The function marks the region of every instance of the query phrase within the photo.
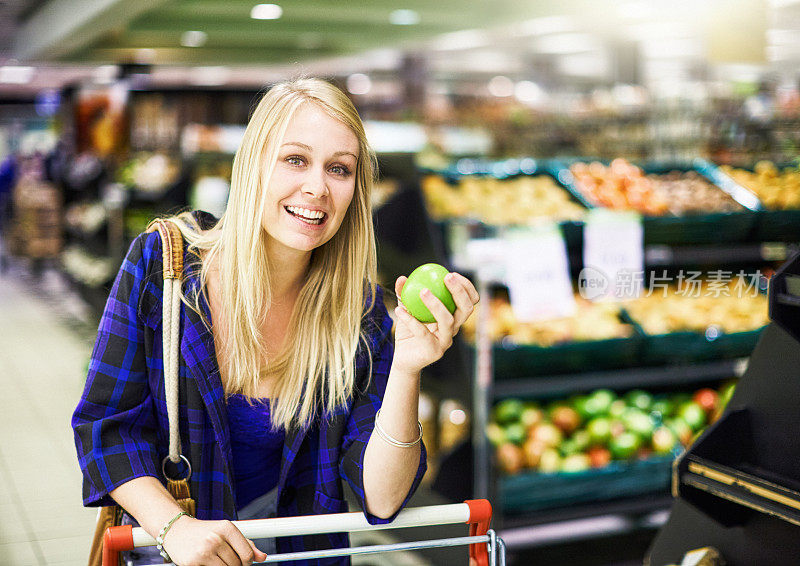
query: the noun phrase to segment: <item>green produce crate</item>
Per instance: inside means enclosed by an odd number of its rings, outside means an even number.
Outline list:
[[[495,344],[493,348],[493,356],[494,372],[498,379],[508,379],[586,371],[588,367],[593,370],[612,369],[632,366],[637,363],[642,344],[643,338],[634,328],[634,334],[626,338],[614,338],[606,340],[562,343],[547,347],[531,345]]]
[[[707,244],[725,242],[742,241],[746,240],[751,232],[755,220],[753,212],[738,212],[734,213],[719,213],[692,215],[678,217],[660,216],[662,217],[649,216],[643,218],[644,241],[645,245],[654,244],[674,245],[687,244]]]
[[[455,184],[464,176],[473,176],[492,177],[503,180],[516,178],[522,176],[549,176],[554,180],[556,185],[563,189],[573,202],[587,209],[592,207],[582,196],[566,187],[553,172],[551,167],[532,159],[517,160],[511,159],[502,162],[469,160],[469,166],[453,165],[444,170],[439,171],[424,169],[419,173],[438,175],[442,177],[450,184]],[[448,257],[451,256],[452,251],[447,245],[450,240],[448,229],[448,224],[469,224],[471,231],[478,234],[474,237],[490,237],[496,235],[498,227],[484,224],[476,219],[466,219],[439,220],[433,222],[437,230],[441,231],[446,244]],[[573,248],[582,245],[583,235],[583,222],[566,220],[558,223],[568,247]]]
[[[800,242],[800,210],[796,209],[777,210],[765,209],[762,204],[756,214],[752,236],[754,241],[771,241]],[[735,180],[717,168],[715,168],[716,178],[722,183],[729,183],[743,192],[750,193],[754,199],[758,197],[748,188],[738,184]],[[788,167],[797,167],[792,162],[775,166],[781,170]],[[736,167],[753,172],[754,167]]]
[[[655,244],[673,245],[680,244],[704,244],[747,240],[752,233],[756,220],[756,216],[751,208],[759,206],[751,192],[749,200],[738,185],[723,182],[715,171],[714,166],[703,160],[696,160],[691,163],[661,163],[651,162],[640,165],[645,173],[660,175],[675,171],[687,172],[696,171],[721,191],[720,185],[726,186],[724,190],[747,209],[741,212],[697,214],[681,216],[646,216],[642,218],[644,245]],[[551,162],[550,167],[555,177],[575,195],[587,201],[582,192],[577,186],[568,166],[578,160],[569,160],[560,162]]]
[[[755,330],[735,333],[716,333],[710,328],[705,334],[697,332],[680,332],[657,335],[644,335],[641,353],[641,361],[645,364],[663,364],[743,357],[749,356],[757,343],[763,328]]]
[[[757,213],[754,232],[754,240],[762,241],[800,242],[800,210],[787,209],[789,210],[762,210]]]
[[[500,499],[504,513],[511,515],[546,509],[615,499],[658,492],[667,492],[670,482],[673,457],[667,456],[625,462],[621,461],[613,462],[606,467],[571,473],[542,473],[531,471],[500,477],[498,488]]]

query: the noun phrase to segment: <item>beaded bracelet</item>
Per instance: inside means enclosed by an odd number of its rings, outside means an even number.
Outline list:
[[[181,511],[166,523],[162,528],[156,538],[157,548],[160,554],[166,562],[173,562],[164,548],[163,549],[164,538],[175,522],[181,517],[185,515],[194,518],[190,514],[185,511]]]
[[[421,441],[423,434],[423,428],[420,422],[418,420],[419,434],[418,438],[411,442],[404,442],[397,440],[389,435],[381,426],[379,423],[378,418],[380,414],[380,410],[377,410],[375,418],[375,430],[382,439],[391,445],[402,448],[407,448],[415,445]]]

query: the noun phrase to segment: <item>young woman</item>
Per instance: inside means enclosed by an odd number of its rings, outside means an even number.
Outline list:
[[[175,217],[186,242],[180,353],[180,442],[192,468],[191,489],[197,504],[196,517],[179,515],[164,536],[164,549],[179,566],[248,564],[266,556],[229,523],[230,519],[344,512],[343,479],[350,485],[370,523],[390,522],[409,499],[427,468],[417,413],[421,369],[440,358],[477,302],[478,294],[467,279],[453,272],[445,279],[458,307],[453,315],[430,293],[421,297],[438,321],[426,326],[398,306],[394,342],[391,337],[392,324],[375,281],[376,258],[369,197],[377,165],[354,107],[342,92],[322,80],[306,79],[276,85],[259,101],[234,160],[231,190],[227,211],[219,221],[199,211]],[[85,505],[119,504],[153,537],[181,511],[164,486],[161,464],[167,449],[167,422],[161,359],[161,241],[157,233],[140,235],[131,246],[115,282],[99,327],[84,393],[72,419],[83,476]],[[276,551],[285,552],[347,546],[347,534],[278,538]],[[257,545],[272,551],[276,542],[262,541]],[[394,285],[398,296],[406,278],[401,276]],[[318,563],[341,564],[349,561],[337,559]]]

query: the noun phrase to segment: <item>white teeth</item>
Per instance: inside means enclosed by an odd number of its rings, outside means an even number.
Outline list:
[[[292,206],[286,206],[287,210],[297,215],[311,220],[324,218],[325,213],[321,211],[315,211],[298,207]]]

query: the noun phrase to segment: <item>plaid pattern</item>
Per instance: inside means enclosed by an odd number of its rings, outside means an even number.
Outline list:
[[[108,493],[120,485],[142,475],[161,478],[161,462],[168,448],[168,424],[163,378],[161,327],[162,270],[161,241],[157,233],[139,235],[132,243],[115,281],[99,325],[84,392],[72,418],[77,452],[84,479],[82,500],[87,507],[114,504]],[[393,355],[390,320],[379,290],[375,306],[363,322],[372,355],[372,375],[368,370],[368,353],[361,346],[356,358],[356,393],[350,403],[305,430],[288,430],[282,455],[278,491],[278,516],[346,512],[342,478],[349,484],[364,511],[365,502],[362,473],[365,448],[373,429],[375,414],[382,402]],[[213,337],[198,314],[181,303],[180,419],[182,452],[192,464],[191,490],[197,502],[197,517],[203,519],[236,519],[232,456],[225,399],[215,355]],[[348,546],[346,533],[277,539],[279,553]],[[198,266],[192,264],[193,256],[185,252],[185,284],[190,291],[199,287]],[[418,471],[403,506],[414,493],[426,469],[426,453],[423,445]],[[314,564],[349,564],[349,559],[315,560]],[[394,517],[382,519],[364,512],[370,524],[390,522]],[[205,227],[215,221],[209,215],[198,213],[198,219]],[[204,313],[210,320],[208,305],[202,302]]]

